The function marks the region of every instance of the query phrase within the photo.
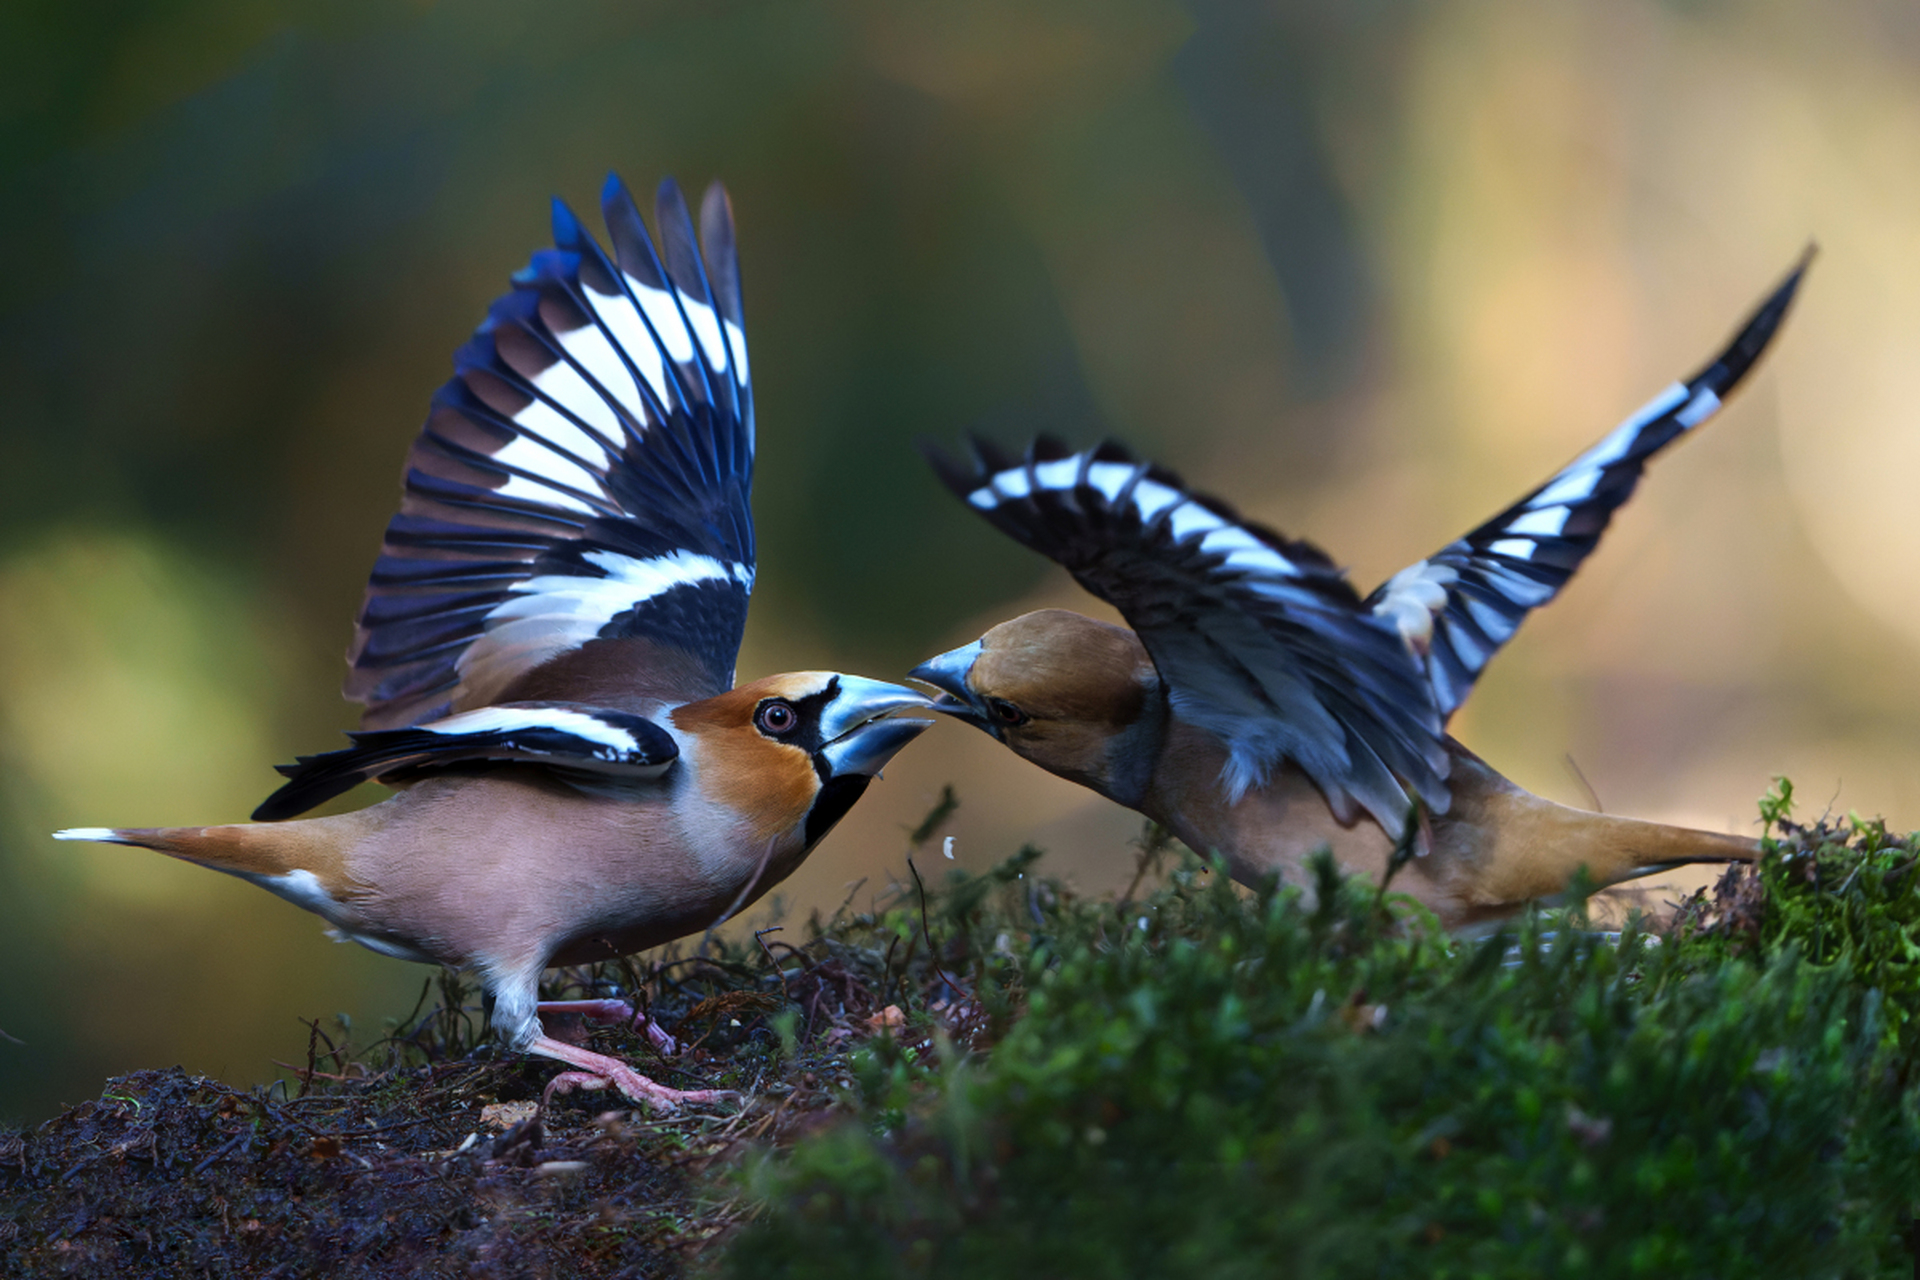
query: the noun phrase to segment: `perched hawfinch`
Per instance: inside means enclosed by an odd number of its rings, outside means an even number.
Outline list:
[[[830,672],[784,673],[734,688],[734,669],[756,570],[751,509],[754,427],[733,225],[723,189],[710,187],[700,215],[705,265],[681,191],[669,180],[657,193],[658,252],[626,187],[610,176],[601,199],[614,250],[610,259],[564,204],[553,207],[555,249],[537,253],[457,357],[409,456],[401,511],[389,524],[359,619],[344,693],[367,707],[351,748],[302,758],[246,825],[169,829],[72,829],[56,837],[143,846],[241,877],[325,918],[337,932],[386,955],[476,970],[494,1001],[493,1021],[511,1047],[571,1064],[556,1085],[616,1086],[630,1098],[662,1107],[719,1095],[665,1089],[621,1062],[545,1035],[535,992],[542,969],[629,954],[714,925],[789,875],[895,754],[933,722],[879,717],[929,700],[903,687]],[[385,802],[347,814],[280,823],[369,779],[401,789]],[[643,1020],[616,1001],[566,1004],[593,1017]]]
[[[1672,385],[1542,486],[1463,538],[1396,574],[1364,601],[1320,549],[1240,518],[1232,508],[1110,444],[1077,454],[1043,439],[1017,461],[978,443],[972,469],[929,451],[947,486],[997,528],[1064,565],[1082,586],[1117,607],[1132,631],[1055,609],[1017,617],[910,673],[943,693],[935,708],[986,730],[1027,760],[1153,818],[1197,851],[1220,853],[1243,884],[1277,871],[1291,876],[1314,850],[1327,846],[1345,867],[1381,880],[1399,848],[1422,853],[1395,882],[1455,928],[1498,918],[1529,899],[1561,893],[1582,864],[1599,885],[1679,864],[1752,859],[1756,841],[1573,810],[1532,795],[1501,776],[1445,733],[1445,723],[1528,612],[1552,599],[1596,545],[1614,510],[1631,495],[1648,457],[1711,416],[1759,357],[1787,310],[1804,269],[1803,260],[1714,362],[1689,381]]]

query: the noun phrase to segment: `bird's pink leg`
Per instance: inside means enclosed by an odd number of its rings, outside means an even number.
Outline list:
[[[625,1001],[616,999],[590,999],[586,1000],[540,1002],[536,1006],[536,1013],[576,1013],[596,1023],[629,1024],[635,1029],[644,1032],[656,1049],[664,1056],[671,1056],[679,1051],[675,1039],[647,1016]]]
[[[617,1059],[542,1035],[524,1048],[526,1052],[554,1058],[578,1069],[561,1073],[550,1082],[543,1098],[543,1107],[553,1094],[569,1092],[575,1088],[601,1089],[611,1085],[631,1100],[664,1111],[673,1111],[682,1103],[713,1103],[740,1096],[732,1091],[720,1090],[680,1091],[658,1084]]]

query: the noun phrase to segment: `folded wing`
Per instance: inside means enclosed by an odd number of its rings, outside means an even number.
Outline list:
[[[1716,359],[1688,381],[1674,383],[1539,488],[1464,537],[1394,575],[1368,598],[1367,605],[1401,631],[1425,668],[1440,715],[1449,716],[1466,698],[1483,670],[1532,609],[1551,601],[1595,547],[1616,509],[1632,495],[1649,457],[1713,415],[1765,350],[1789,308],[1808,261],[1805,256]]]
[[[290,780],[255,810],[254,821],[270,821],[293,817],[364,782],[392,774],[481,761],[534,763],[615,778],[640,779],[660,776],[678,756],[677,743],[665,729],[643,717],[606,708],[549,702],[499,704],[408,728],[352,732],[353,747],[299,758],[295,764],[278,768]]]
[[[1181,717],[1217,734],[1230,748],[1226,786],[1233,797],[1260,783],[1283,761],[1293,761],[1313,779],[1344,822],[1361,806],[1396,833],[1406,818],[1410,790],[1438,812],[1448,806],[1440,723],[1424,678],[1396,630],[1364,606],[1343,575],[1317,548],[1244,520],[1219,500],[1193,493],[1175,476],[1110,443],[1078,454],[1043,438],[1018,460],[977,441],[971,468],[928,449],[928,457],[951,490],[996,527],[1066,567],[1085,588],[1117,607],[1146,645]]]
[[[750,499],[754,448],[753,417],[733,227],[725,194],[716,184],[701,209],[704,262],[683,197],[669,179],[655,201],[658,250],[625,186],[610,176],[601,202],[614,249],[609,257],[565,206],[555,201],[553,249],[537,253],[455,359],[456,376],[441,388],[409,455],[402,506],[390,524],[360,612],[344,693],[366,705],[363,727],[379,731],[438,720],[498,700],[548,663],[596,642],[641,641],[634,655],[669,653],[685,700],[730,688],[755,566]]]

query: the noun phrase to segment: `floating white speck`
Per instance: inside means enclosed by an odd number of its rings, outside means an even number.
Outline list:
[[[943,851],[944,857],[948,860],[953,860],[955,856],[954,852],[955,838],[951,835],[944,838],[943,847]]]

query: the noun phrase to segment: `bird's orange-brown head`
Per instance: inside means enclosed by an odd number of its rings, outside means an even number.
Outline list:
[[[1127,804],[1138,800],[1158,748],[1165,715],[1165,694],[1152,660],[1132,631],[1064,610],[1049,609],[1029,613],[995,626],[976,641],[920,664],[909,676],[943,692],[933,708],[980,727],[1041,768]]]
[[[746,817],[757,840],[770,840],[792,831],[801,834],[804,848],[811,848],[852,806],[889,759],[933,723],[923,719],[881,719],[891,711],[932,706],[929,700],[908,688],[839,673],[815,671],[772,675],[672,711],[671,722],[698,742],[700,784],[714,801]]]

